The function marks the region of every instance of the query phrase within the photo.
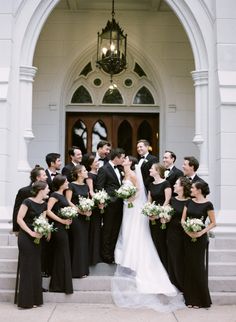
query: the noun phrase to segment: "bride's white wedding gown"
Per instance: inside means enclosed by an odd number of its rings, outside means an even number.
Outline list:
[[[141,213],[144,204],[147,200],[145,189],[142,181],[141,168],[137,165],[135,170],[139,185],[139,190],[133,203],[133,208],[128,208],[127,203],[124,203],[123,214],[123,219],[115,251],[115,260],[117,267],[112,283],[112,293],[114,302],[119,306],[124,307],[147,307],[155,309],[159,311],[170,311],[184,307],[184,303],[182,295],[169,280],[167,273],[160,260],[151,237],[149,225],[149,219]],[[128,179],[122,182],[128,185],[132,184]]]

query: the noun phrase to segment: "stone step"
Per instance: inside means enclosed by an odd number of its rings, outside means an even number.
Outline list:
[[[18,250],[17,246],[0,246],[0,259],[17,259],[18,257]]]
[[[211,292],[236,292],[236,277],[234,276],[209,276],[209,288]]]
[[[17,260],[15,259],[0,259],[0,274],[3,273],[12,273],[16,274],[17,268]]]
[[[236,262],[210,262],[209,265],[209,276],[236,276]]]
[[[0,245],[3,246],[17,246],[17,236],[16,238],[15,234],[2,234],[4,233],[0,234]]]
[[[236,301],[236,292],[210,292],[211,296],[212,302],[214,305],[235,305]]]
[[[236,250],[234,249],[210,249],[209,254],[209,262],[236,262]]]

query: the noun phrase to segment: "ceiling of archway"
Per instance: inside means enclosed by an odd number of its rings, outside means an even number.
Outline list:
[[[115,0],[115,10],[121,10],[141,11],[139,10],[146,11],[171,11],[170,7],[166,3],[164,0]],[[61,0],[57,6],[58,9],[77,10],[106,10],[111,11],[111,7],[112,1],[110,0]]]

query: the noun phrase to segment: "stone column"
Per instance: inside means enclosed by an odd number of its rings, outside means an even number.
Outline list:
[[[20,110],[19,117],[19,142],[18,163],[17,168],[18,172],[30,172],[31,168],[28,162],[28,144],[34,137],[32,130],[32,84],[34,80],[35,75],[37,71],[37,68],[32,66],[20,66],[20,91],[19,112]]]
[[[209,116],[208,107],[208,70],[198,70],[200,71],[195,71],[191,72],[194,83],[195,89],[195,135],[193,139],[193,143],[197,145],[199,149],[200,153],[200,158],[199,160],[200,166],[198,170],[199,175],[208,183],[209,169],[209,154],[208,122]]]

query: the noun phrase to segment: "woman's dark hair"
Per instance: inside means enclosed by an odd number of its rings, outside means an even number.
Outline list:
[[[72,178],[73,180],[77,180],[78,176],[79,172],[80,174],[83,168],[84,167],[86,167],[82,164],[79,164],[75,166],[72,171]]]
[[[38,165],[35,165],[35,166],[34,170],[33,168],[30,174],[30,179],[32,183],[36,182],[37,181],[37,177],[40,175],[40,171],[44,171],[44,168]]]
[[[182,176],[183,177],[179,177],[178,179],[180,182],[180,184],[183,188],[183,195],[186,199],[187,198],[191,196],[191,184],[190,180],[186,177]]]
[[[53,191],[58,191],[60,187],[64,184],[67,179],[67,177],[63,175],[59,174],[55,176],[52,182],[52,187]]]
[[[34,197],[38,195],[39,191],[43,190],[48,186],[47,182],[41,181],[37,181],[33,183],[31,190],[32,196]]]
[[[135,165],[138,164],[138,161],[136,157],[129,155],[128,157],[131,162],[132,162],[131,165],[131,170],[134,170],[135,169]]]
[[[160,163],[154,163],[153,165],[155,169],[159,174],[162,179],[166,178],[165,177],[165,173],[166,169],[165,166]]]
[[[89,154],[85,154],[82,159],[82,165],[84,165],[87,171],[91,171],[91,166],[94,161],[96,156],[92,153],[87,153]]]
[[[202,190],[201,191],[202,194],[205,198],[210,192],[209,185],[204,181],[202,180],[200,180],[193,183],[194,186],[195,184],[196,189]]]

